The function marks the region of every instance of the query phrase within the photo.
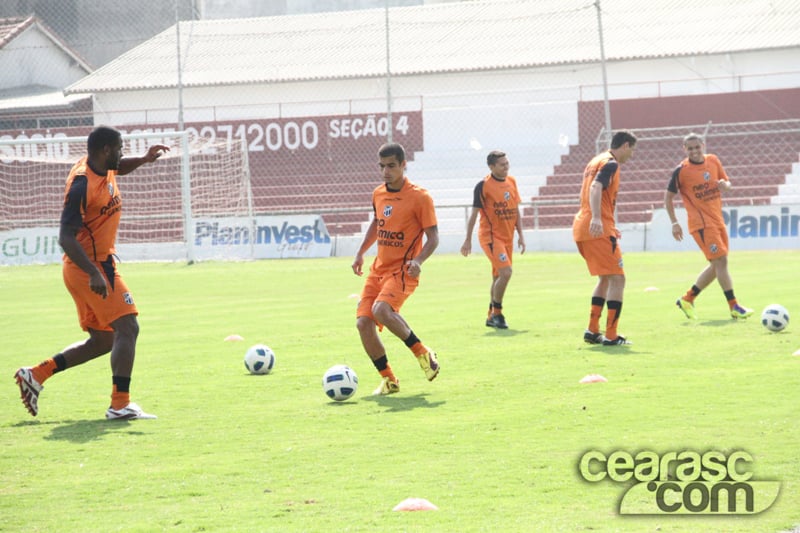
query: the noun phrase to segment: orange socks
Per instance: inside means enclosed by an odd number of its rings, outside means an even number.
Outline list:
[[[57,368],[57,364],[53,358],[49,358],[51,359],[46,360],[35,366],[31,370],[33,377],[41,384],[42,384],[53,375]]]
[[[112,388],[111,403],[111,407],[116,410],[122,409],[130,403],[130,392],[118,392],[116,384]]]
[[[379,374],[383,377],[388,377],[391,381],[396,382],[398,381],[391,368],[388,364],[384,370],[379,371]]]

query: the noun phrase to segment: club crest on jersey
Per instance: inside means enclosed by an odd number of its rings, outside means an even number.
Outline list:
[[[108,189],[109,195],[113,197],[114,193],[114,188],[113,183],[108,182]]]
[[[134,303],[132,295],[128,292],[127,292],[123,294],[123,300],[126,304],[131,305],[135,304]]]
[[[711,176],[710,177],[710,173],[706,171],[703,175],[703,179],[706,181],[709,181]]]
[[[389,217],[391,216],[393,208],[391,205],[385,205],[383,209],[383,216],[388,218]]]
[[[505,191],[504,194],[504,199],[505,201],[509,201],[510,199],[510,193],[509,191]]]

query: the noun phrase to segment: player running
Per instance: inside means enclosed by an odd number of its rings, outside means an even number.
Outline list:
[[[399,312],[402,305],[418,286],[422,263],[434,252],[439,242],[436,216],[432,199],[426,190],[410,182],[404,173],[406,168],[405,149],[398,143],[382,145],[379,150],[379,165],[385,182],[373,191],[373,205],[374,217],[368,228],[352,265],[353,273],[363,275],[364,254],[377,241],[377,253],[365,282],[357,309],[357,328],[364,348],[383,380],[373,394],[386,395],[399,392],[399,381],[389,365],[385,349],[378,332],[384,325],[411,350],[429,381],[435,379],[439,372],[439,364],[435,352],[421,343]]]

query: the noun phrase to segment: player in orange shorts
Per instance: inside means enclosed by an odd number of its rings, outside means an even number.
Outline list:
[[[159,144],[151,146],[143,157],[123,157],[121,133],[113,128],[99,126],[90,133],[87,140],[88,155],[79,160],[72,168],[66,181],[64,205],[60,222],[59,242],[64,251],[62,272],[65,284],[75,303],[81,328],[89,333],[89,339],[72,345],[36,366],[19,368],[15,374],[23,403],[31,415],[38,415],[38,398],[45,381],[56,373],[79,365],[111,352],[112,386],[111,404],[106,413],[108,419],[155,418],[130,401],[129,389],[139,328],[137,318],[138,312],[128,288],[115,268],[115,244],[122,206],[116,178],[131,172],[143,164],[152,162],[170,148]]]
[[[460,251],[465,257],[470,254],[472,245],[472,234],[479,212],[480,222],[478,235],[480,246],[492,264],[492,282],[490,290],[490,303],[485,326],[503,329],[508,328],[503,311],[503,297],[512,274],[512,259],[514,230],[518,235],[518,245],[521,253],[525,253],[525,242],[522,227],[522,218],[518,207],[521,200],[515,178],[509,175],[510,164],[505,152],[494,150],[487,155],[487,163],[490,173],[476,185],[474,191],[473,208],[467,224],[467,234]]]
[[[356,275],[363,276],[364,255],[377,241],[377,252],[364,285],[356,312],[358,332],[365,350],[383,380],[373,394],[386,395],[399,392],[399,382],[390,365],[377,328],[385,326],[412,351],[429,382],[439,374],[439,364],[435,352],[421,343],[399,312],[404,302],[417,289],[422,264],[433,253],[439,242],[436,216],[432,199],[426,190],[410,182],[405,175],[406,161],[404,148],[400,144],[392,143],[381,146],[378,153],[379,165],[385,182],[373,191],[373,205],[374,217],[351,266]]]
[[[734,319],[748,318],[754,311],[739,304],[734,294],[732,278],[728,270],[728,233],[723,219],[721,194],[731,189],[731,183],[719,159],[713,154],[704,154],[705,145],[700,135],[692,133],[684,137],[683,146],[686,157],[673,172],[665,194],[665,207],[672,223],[672,236],[679,241],[683,239],[683,230],[676,217],[673,202],[675,196],[680,192],[687,214],[689,231],[709,262],[698,276],[694,284],[676,303],[688,319],[697,319],[694,302],[701,291],[716,279],[722,289],[728,305],[730,314]]]
[[[584,333],[584,341],[591,344],[623,345],[632,344],[617,332],[619,318],[621,313],[625,282],[622,254],[619,244],[620,235],[615,223],[614,213],[620,178],[620,166],[632,157],[637,138],[629,131],[619,131],[613,135],[609,150],[594,157],[585,168],[580,197],[580,208],[573,221],[573,237],[591,275],[599,278],[592,295],[589,324]],[[599,331],[599,323],[604,305],[607,307],[605,335]]]

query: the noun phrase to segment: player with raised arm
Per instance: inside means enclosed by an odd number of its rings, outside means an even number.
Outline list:
[[[722,213],[722,202],[721,195],[731,189],[730,180],[718,157],[713,154],[706,154],[704,141],[700,135],[691,133],[684,137],[683,147],[686,157],[673,171],[665,195],[665,208],[672,223],[671,227],[673,238],[678,241],[683,240],[683,230],[676,217],[673,199],[680,192],[688,219],[688,229],[709,263],[698,276],[694,284],[675,304],[690,319],[697,319],[694,302],[700,292],[716,279],[723,291],[732,319],[742,319],[751,316],[754,311],[739,304],[734,294],[732,278],[728,270],[728,234]]]
[[[383,380],[373,394],[386,395],[399,392],[399,381],[392,370],[378,331],[385,326],[411,350],[429,381],[435,379],[440,369],[436,353],[424,345],[399,313],[403,304],[418,286],[422,264],[432,255],[439,242],[436,216],[432,198],[426,190],[414,184],[405,176],[406,160],[404,147],[395,143],[381,145],[378,155],[384,182],[373,191],[372,203],[374,215],[352,264],[353,273],[363,275],[364,254],[377,242],[377,252],[366,279],[356,311],[357,325],[362,345]]]
[[[88,339],[74,344],[36,366],[19,368],[15,374],[23,403],[31,415],[38,415],[38,399],[45,381],[57,373],[82,364],[110,352],[112,375],[111,405],[106,412],[107,419],[134,419],[157,418],[130,401],[130,385],[139,328],[137,319],[138,311],[128,288],[116,268],[115,245],[123,203],[117,184],[117,176],[126,175],[145,163],[152,163],[170,148],[159,143],[150,147],[145,155],[140,157],[123,157],[121,132],[109,127],[99,126],[90,133],[87,140],[87,154],[72,167],[66,182],[64,205],[60,221],[59,242],[64,252],[62,269],[64,282],[76,305],[80,325],[89,335]]]

